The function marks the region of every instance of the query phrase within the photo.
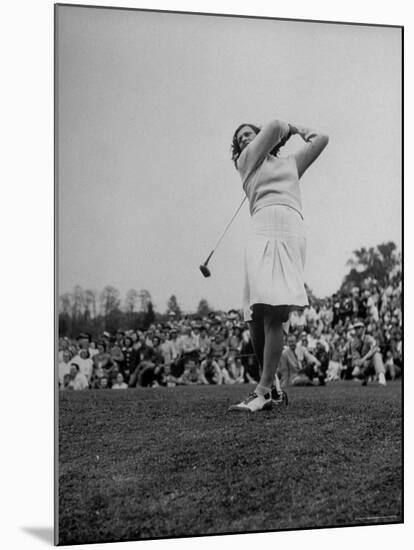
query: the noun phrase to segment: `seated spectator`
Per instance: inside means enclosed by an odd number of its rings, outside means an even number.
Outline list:
[[[105,371],[101,365],[99,363],[98,365],[94,364],[94,365],[91,377],[89,383],[91,389],[100,389],[101,385],[101,382],[102,378],[106,378],[106,382],[108,380]]]
[[[228,371],[230,376],[234,383],[244,383],[244,373],[245,375],[244,367],[242,363],[242,359],[240,357],[236,357],[234,360],[229,362],[228,367]]]
[[[157,380],[157,381],[160,386],[169,387],[175,387],[177,384],[177,378],[171,374],[171,366],[166,364],[161,367]]]
[[[193,385],[200,384],[200,373],[199,368],[196,363],[194,359],[190,358],[187,358],[184,364],[184,371],[182,375],[177,380],[177,385]]]
[[[79,350],[85,350],[89,352],[90,357],[93,357],[97,352],[97,350],[92,347],[91,342],[92,338],[90,334],[86,333],[81,333],[78,337],[77,339],[79,348]]]
[[[351,346],[352,350],[352,365],[353,369],[352,373],[354,377],[362,380],[362,384],[366,385],[370,376],[376,374],[379,384],[386,385],[385,374],[385,369],[379,347],[371,336],[366,334],[365,325],[360,320],[353,325],[354,334]]]
[[[118,369],[120,369],[123,363],[124,359],[124,354],[122,353],[122,349],[116,342],[112,347],[110,351],[110,355],[112,360],[118,367]]]
[[[71,381],[71,374],[69,373],[65,374],[64,373],[63,382],[62,384],[61,384],[59,389],[62,390],[66,390],[70,389],[69,386],[69,385]]]
[[[217,333],[213,339],[212,337],[211,346],[211,350],[212,356],[214,360],[222,359],[227,360],[228,352],[228,348],[225,342],[221,333]]]
[[[314,355],[320,364],[316,367],[316,371],[317,377],[319,381],[319,385],[325,385],[325,381],[326,375],[329,365],[329,355],[322,341],[318,340],[316,344],[316,349]]]
[[[126,389],[128,388],[128,384],[125,383],[124,380],[122,373],[118,373],[118,374],[115,381],[112,385],[111,389]]]
[[[149,360],[142,360],[137,366],[134,372],[131,376],[129,382],[129,387],[134,387],[138,386],[147,387],[151,387],[155,379],[155,374],[154,372],[156,364]]]
[[[114,345],[120,349],[121,349],[124,347],[124,343],[125,331],[121,329],[118,329],[115,334],[115,343]]]
[[[152,357],[152,361],[157,364],[163,364],[164,360],[163,353],[161,345],[161,341],[159,337],[154,335],[153,340],[153,345],[152,350],[153,354]]]
[[[256,355],[255,355],[249,334],[245,332],[243,336],[243,342],[241,350],[242,363],[244,368],[245,378],[245,383],[257,384],[260,378],[259,364]]]
[[[229,373],[226,367],[226,362],[224,359],[220,358],[217,361],[218,366],[220,370],[220,374],[221,376],[219,384],[231,384],[235,381],[231,378]]]
[[[331,381],[335,381],[340,379],[341,378],[341,374],[343,367],[341,363],[337,361],[330,361],[328,367],[326,374],[326,381],[330,382]]]
[[[58,364],[58,377],[59,385],[62,386],[64,385],[64,376],[70,374],[70,365],[72,356],[71,353],[67,347],[65,350],[64,348],[62,355],[62,359]]]
[[[320,362],[305,349],[299,349],[300,355],[297,352],[297,342],[295,334],[290,334],[287,339],[288,343],[288,347],[284,349],[278,367],[277,372],[281,381],[281,386],[285,387],[288,385],[313,385],[313,378],[315,373],[314,366],[320,366]]]
[[[70,369],[70,380],[67,387],[68,389],[77,391],[87,389],[89,388],[88,382],[84,374],[81,373],[78,364],[72,362]]]
[[[70,351],[69,346],[69,342],[68,338],[59,338],[59,345],[58,350],[59,348],[58,355],[58,362],[62,362],[63,360],[63,356],[65,351]]]
[[[101,379],[100,377],[99,383],[96,389],[107,389],[109,388],[108,379],[109,378],[103,377]]]
[[[241,330],[239,326],[234,326],[230,329],[230,333],[227,341],[228,347],[228,352],[227,361],[233,361],[241,353],[242,343]]]
[[[217,363],[211,355],[201,362],[200,369],[200,379],[202,384],[221,384],[221,374],[220,369]]]
[[[92,374],[93,366],[93,360],[88,349],[81,348],[79,351],[79,354],[72,358],[72,362],[77,364],[81,373],[85,376],[89,383]]]
[[[392,352],[389,350],[386,354],[385,366],[385,370],[387,378],[393,380],[401,374],[401,368],[397,365],[395,364]]]

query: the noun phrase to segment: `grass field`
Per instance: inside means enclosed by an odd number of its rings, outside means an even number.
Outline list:
[[[291,404],[285,411],[255,414],[226,414],[227,407],[251,390],[251,386],[189,387],[65,393],[60,394],[59,544],[68,544],[301,528],[402,522],[402,454],[401,383],[395,382],[383,388],[373,384],[364,387],[352,382],[337,382],[324,387],[301,387],[289,389]]]

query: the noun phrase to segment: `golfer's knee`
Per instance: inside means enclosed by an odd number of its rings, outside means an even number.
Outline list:
[[[264,318],[265,323],[269,325],[281,325],[289,319],[289,306],[270,306],[266,305],[263,310]]]

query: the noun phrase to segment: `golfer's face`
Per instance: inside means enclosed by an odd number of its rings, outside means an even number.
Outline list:
[[[239,131],[236,138],[239,145],[242,151],[256,136],[256,134],[252,128],[248,126],[243,126]]]

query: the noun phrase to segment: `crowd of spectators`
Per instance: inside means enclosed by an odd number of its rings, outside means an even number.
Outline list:
[[[81,334],[73,340],[62,336],[59,340],[59,361],[58,368],[59,386],[61,390],[105,389],[206,384],[227,384],[256,383],[259,378],[259,367],[252,347],[247,324],[242,321],[241,311],[231,310],[227,312],[214,312],[203,318],[187,316],[177,321],[172,316],[167,323],[155,323],[146,330],[118,330],[114,335],[106,332],[95,338],[88,334]],[[386,377],[392,380],[402,375],[402,278],[400,269],[394,269],[385,285],[379,285],[375,279],[368,278],[348,292],[341,292],[323,300],[315,300],[304,311],[291,313],[282,360],[287,365],[293,358],[299,367],[304,383],[321,385],[340,379],[350,380],[355,378],[354,324],[357,319],[365,325],[364,334],[368,336],[380,353],[386,370]]]

